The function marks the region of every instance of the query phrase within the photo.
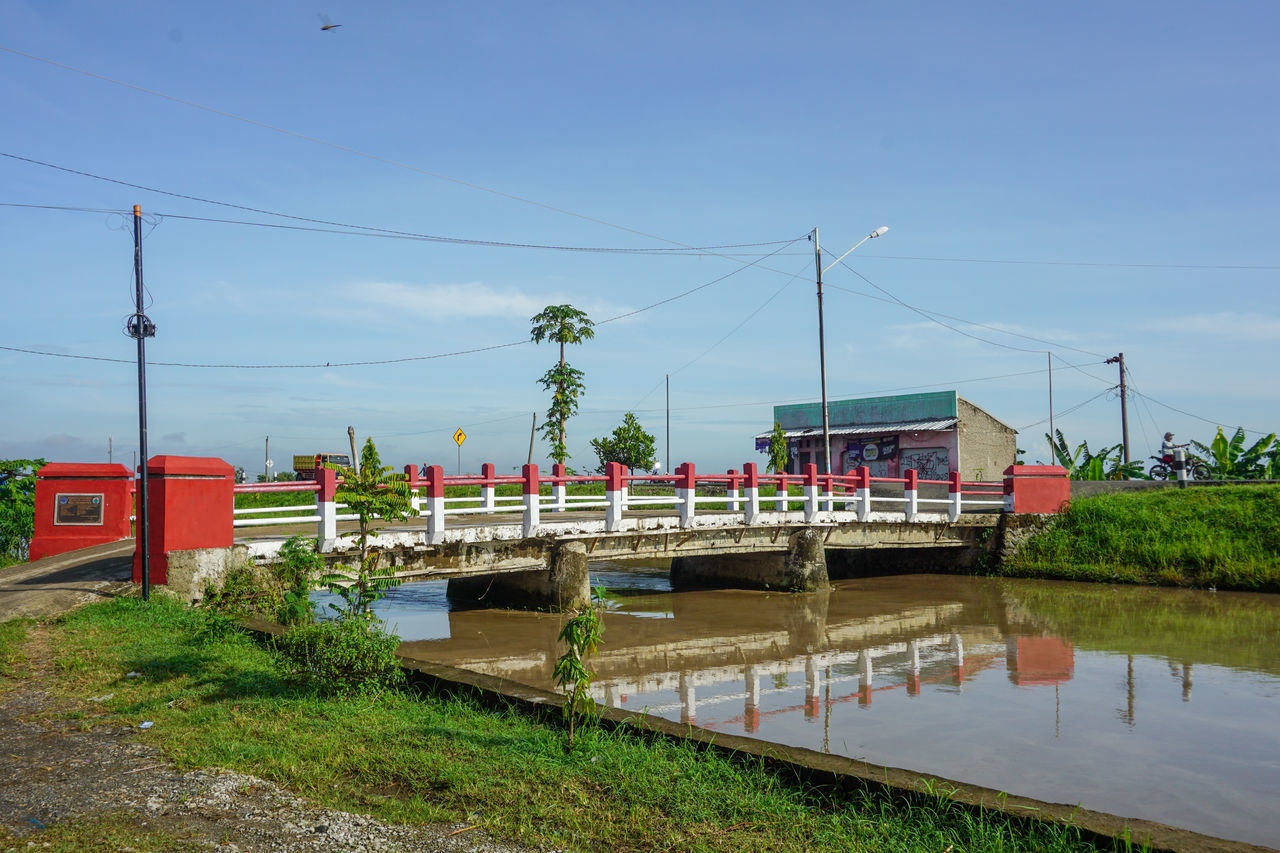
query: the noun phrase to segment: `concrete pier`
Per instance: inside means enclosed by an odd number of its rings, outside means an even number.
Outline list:
[[[806,528],[792,534],[788,539],[786,551],[681,557],[672,557],[671,582],[676,589],[703,586],[734,587],[756,589],[772,589],[796,592],[808,592],[827,588],[829,584],[823,538],[819,531]]]

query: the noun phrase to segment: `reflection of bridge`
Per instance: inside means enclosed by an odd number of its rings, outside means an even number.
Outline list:
[[[869,706],[876,691],[903,689],[910,696],[921,695],[922,684],[937,683],[961,687],[964,681],[1003,658],[1014,683],[1053,683],[1071,678],[1071,647],[1057,638],[1026,636],[1037,629],[1010,611],[994,586],[981,595],[959,592],[965,585],[939,576],[918,596],[877,596],[872,590],[851,596],[824,592],[793,596],[770,596],[731,590],[692,592],[656,597],[671,604],[669,619],[640,616],[617,610],[606,613],[605,641],[592,663],[594,698],[609,705],[645,708],[693,723],[701,705],[743,702],[742,726],[754,733],[762,717],[802,707],[808,718],[818,714],[820,705],[852,701]],[[552,667],[561,650],[555,640],[561,621],[551,616],[490,611],[459,611],[449,614],[451,639],[404,643],[400,653],[546,688],[553,686]],[[800,689],[785,683],[795,673],[803,673],[803,701],[770,711],[760,707]],[[998,626],[989,625],[989,614],[1001,616]]]

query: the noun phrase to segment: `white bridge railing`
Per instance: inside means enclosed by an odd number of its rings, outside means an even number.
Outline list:
[[[1011,480],[1002,483],[964,481],[953,471],[947,480],[921,480],[913,469],[899,478],[873,477],[865,466],[845,475],[819,474],[816,465],[807,465],[803,474],[760,473],[755,462],[723,474],[698,474],[692,462],[681,465],[672,476],[631,476],[620,463],[609,463],[603,476],[568,476],[562,465],[554,465],[550,476],[540,475],[537,465],[525,465],[520,475],[499,476],[487,462],[479,475],[445,476],[441,466],[406,466],[404,476],[411,498],[411,518],[425,519],[427,544],[442,543],[450,516],[508,516],[504,523],[520,525],[523,536],[535,536],[545,528],[543,513],[571,513],[587,510],[603,510],[605,532],[620,532],[629,513],[669,507],[678,528],[694,527],[703,507],[722,521],[729,515],[741,515],[742,524],[849,521],[888,520],[918,521],[924,506],[936,508],[929,521],[941,515],[954,522],[966,510],[983,512],[1013,510]],[[315,523],[317,538],[326,543],[337,537],[337,522],[358,518],[335,500],[341,485],[334,470],[317,469],[318,481],[235,485],[236,494],[314,493],[316,502],[234,509],[234,528]],[[920,497],[920,485],[946,487],[946,497]]]

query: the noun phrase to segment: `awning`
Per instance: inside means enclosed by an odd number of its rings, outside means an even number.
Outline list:
[[[828,431],[831,436],[847,436],[870,435],[919,431],[937,431],[950,429],[957,425],[958,418],[953,417],[925,421],[903,422],[868,425],[831,425]],[[789,440],[823,435],[821,427],[783,430],[784,436]],[[755,435],[757,441],[770,439],[772,431]]]

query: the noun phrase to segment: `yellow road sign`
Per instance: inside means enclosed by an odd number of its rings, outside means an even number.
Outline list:
[[[457,445],[461,446],[467,437],[464,431],[460,428],[454,433],[453,437]]]

